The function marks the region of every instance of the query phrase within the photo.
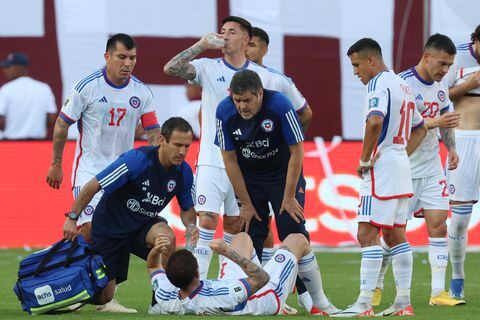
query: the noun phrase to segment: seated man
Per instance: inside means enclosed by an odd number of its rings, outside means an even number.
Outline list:
[[[165,269],[162,265],[162,253],[167,252],[170,242],[169,238],[163,235],[157,236],[155,245],[148,256],[147,265],[158,306],[158,313],[162,314],[231,315],[273,315],[281,313],[281,307],[294,287],[297,274],[310,280],[305,283],[309,292],[312,296],[314,308],[320,309],[321,297],[321,278],[316,258],[305,236],[298,233],[288,235],[267,265],[262,269],[256,256],[251,239],[246,233],[240,233],[233,237],[231,248],[221,239],[213,240],[210,244],[210,248],[215,252],[225,257],[219,280],[206,280],[200,281],[197,261],[191,253],[185,250],[181,250],[172,254]],[[321,308],[334,313],[338,310],[330,303],[328,308]],[[315,315],[329,315],[323,311]]]

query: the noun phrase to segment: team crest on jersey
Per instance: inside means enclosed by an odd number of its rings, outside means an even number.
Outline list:
[[[378,97],[374,97],[374,98],[369,99],[369,109],[373,108],[377,108],[378,107],[379,99]]]
[[[285,256],[283,254],[279,254],[275,256],[275,261],[281,263],[285,261]]]
[[[445,100],[445,92],[441,90],[438,92],[438,97],[441,102],[444,102]]]
[[[273,121],[269,119],[264,119],[266,120],[263,120],[261,125],[262,129],[266,132],[270,132],[272,131],[274,126]]]
[[[206,201],[206,197],[203,195],[199,195],[197,199],[197,202],[201,205],[205,204]]]
[[[87,205],[84,210],[84,213],[89,216],[90,215],[92,215],[94,211],[94,207],[90,205]]]
[[[137,108],[140,106],[140,99],[136,96],[132,96],[129,100],[129,104],[134,108],[136,109]]]
[[[168,181],[167,186],[167,190],[168,192],[172,192],[176,185],[176,181],[172,179],[173,180]]]

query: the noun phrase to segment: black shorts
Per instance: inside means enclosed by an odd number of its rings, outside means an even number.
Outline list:
[[[249,234],[252,240],[259,259],[263,250],[263,243],[268,235],[268,228],[269,214],[270,210],[268,204],[270,202],[275,215],[275,221],[280,241],[283,241],[290,233],[303,233],[309,240],[309,234],[305,227],[305,220],[299,223],[295,222],[291,216],[286,211],[279,215],[284,195],[285,184],[278,184],[276,185],[247,185],[247,190],[251,199],[252,203],[262,220],[261,222],[253,218],[250,225]],[[305,201],[305,180],[302,175],[297,184],[295,197],[301,206],[304,207]]]
[[[150,251],[145,242],[146,237],[151,227],[155,224],[161,222],[167,223],[167,220],[162,217],[158,217],[146,223],[136,234],[126,238],[109,238],[96,235],[92,233],[92,242],[94,251],[102,257],[106,268],[106,272],[109,279],[110,280],[115,278],[117,284],[127,280],[129,264],[130,253],[134,254],[144,260],[146,260]]]

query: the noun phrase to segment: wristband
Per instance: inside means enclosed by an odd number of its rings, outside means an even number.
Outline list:
[[[359,159],[359,165],[362,167],[370,167],[372,164],[371,160],[365,161],[361,161],[363,160]]]

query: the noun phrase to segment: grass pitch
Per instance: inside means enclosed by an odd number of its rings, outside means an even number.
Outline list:
[[[414,270],[412,288],[412,301],[417,319],[480,319],[480,273],[476,272],[480,262],[480,253],[468,253],[467,258],[466,270],[468,281],[465,288],[467,305],[456,307],[432,307],[428,306],[430,290],[430,270],[427,253],[414,253]],[[152,319],[156,317],[175,319],[198,319],[198,316],[156,316],[147,314],[147,308],[151,298],[151,293],[148,278],[144,261],[132,256],[128,281],[120,285],[116,295],[119,301],[126,306],[137,309],[139,313],[135,315],[109,314],[96,312],[92,306],[87,306],[76,312],[64,315],[36,316],[45,319]],[[359,281],[360,253],[322,253],[317,254],[322,274],[325,291],[330,300],[339,308],[343,308],[352,303],[358,295]],[[21,306],[12,289],[15,282],[19,261],[30,253],[23,250],[0,250],[0,319],[26,319],[31,316],[21,310]],[[376,312],[383,310],[393,301],[395,293],[392,274],[389,269],[385,282],[384,298],[381,306],[376,308]],[[209,273],[212,277],[217,274],[218,262],[215,256]],[[297,308],[296,296],[291,295],[286,303]],[[296,318],[308,318],[303,309],[299,309],[301,313]],[[241,319],[259,319],[272,317],[261,317],[245,316]],[[447,275],[451,274],[449,268]]]

